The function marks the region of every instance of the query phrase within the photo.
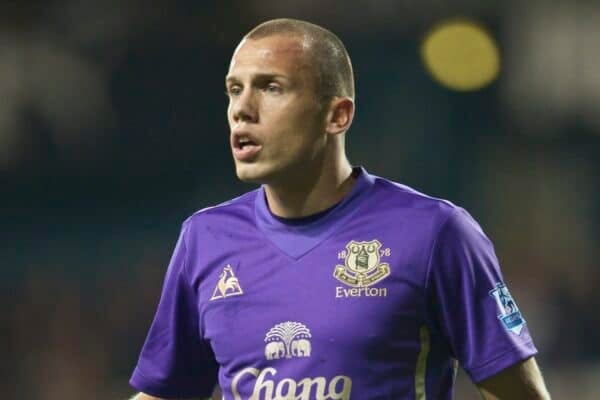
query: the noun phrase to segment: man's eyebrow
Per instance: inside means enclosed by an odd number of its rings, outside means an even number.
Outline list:
[[[266,81],[278,78],[289,80],[290,79],[285,76],[280,74],[272,73],[259,73],[252,75],[252,81]],[[238,77],[234,76],[227,76],[225,80],[226,83],[234,83],[241,82],[241,81]]]

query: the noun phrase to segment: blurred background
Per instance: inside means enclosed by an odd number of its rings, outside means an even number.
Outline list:
[[[600,399],[600,295],[600,245],[600,1],[526,1],[357,0],[353,2],[256,0],[236,1],[32,0],[4,4],[0,19],[0,257],[2,274],[0,295],[7,308],[0,315],[0,394],[13,399],[124,399],[133,393],[127,383],[155,310],[167,264],[183,220],[194,211],[254,188],[236,181],[228,143],[224,79],[232,53],[243,34],[262,21],[280,16],[305,19],[331,29],[343,39],[352,57],[357,81],[357,115],[347,140],[351,162],[435,196],[446,198],[468,209],[495,243],[506,280],[527,320],[540,352],[538,356],[554,399]],[[462,371],[456,399],[479,398]]]

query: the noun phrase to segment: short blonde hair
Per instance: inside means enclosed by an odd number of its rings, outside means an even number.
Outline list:
[[[308,43],[309,53],[312,58],[312,63],[316,66],[317,86],[317,95],[322,101],[336,97],[355,97],[354,78],[350,57],[342,41],[332,32],[319,26],[305,21],[293,19],[275,19],[259,24],[244,37],[255,40],[274,35],[286,35],[302,37]]]

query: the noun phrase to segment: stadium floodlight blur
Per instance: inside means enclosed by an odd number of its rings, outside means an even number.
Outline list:
[[[456,91],[471,91],[480,89],[492,83],[499,75],[501,62],[498,47],[493,37],[478,23],[464,19],[457,19],[444,22],[435,27],[425,36],[421,45],[421,55],[425,66],[434,79],[444,86]]]

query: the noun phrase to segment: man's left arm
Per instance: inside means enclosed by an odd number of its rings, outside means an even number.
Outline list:
[[[428,314],[432,320],[432,325],[447,342],[452,353],[480,391],[485,400],[537,400],[550,399],[534,357],[537,352],[524,317],[510,293],[501,273],[499,263],[492,244],[476,221],[463,209],[457,208],[447,219],[438,234],[432,253],[426,289],[428,293]]]
[[[477,384],[484,400],[550,400],[550,396],[548,392],[535,358],[531,357],[524,361],[514,365],[487,379]]]

